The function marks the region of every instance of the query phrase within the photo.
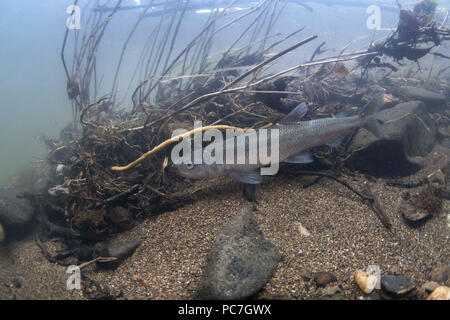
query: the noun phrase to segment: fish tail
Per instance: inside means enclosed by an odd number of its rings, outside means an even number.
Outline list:
[[[381,94],[370,101],[363,109],[362,116],[365,120],[363,127],[364,128],[373,134],[378,138],[382,136],[380,123],[377,118],[379,112],[384,103],[384,94]]]

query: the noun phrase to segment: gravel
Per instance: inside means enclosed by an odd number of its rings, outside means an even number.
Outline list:
[[[265,239],[274,244],[282,257],[274,276],[263,290],[262,295],[299,299],[316,299],[322,294],[313,281],[303,275],[321,272],[329,272],[335,275],[346,298],[358,299],[363,295],[354,281],[354,273],[359,269],[365,270],[370,265],[378,265],[382,274],[401,274],[407,276],[419,286],[426,282],[426,276],[433,267],[449,262],[450,237],[446,219],[450,208],[449,201],[444,201],[444,212],[418,228],[411,228],[405,224],[398,210],[404,192],[415,193],[417,189],[409,190],[385,186],[386,180],[378,179],[371,183],[372,190],[380,199],[393,225],[391,231],[384,228],[374,212],[354,194],[336,182],[325,179],[304,190],[303,186],[312,177],[279,175],[266,178],[263,185],[257,187],[256,217]],[[204,182],[205,188],[199,192],[197,201],[175,211],[147,218],[134,228],[117,236],[114,241],[139,238],[143,240],[135,253],[114,270],[97,271],[94,264],[82,270],[83,274],[106,287],[115,295],[122,292],[125,299],[189,299],[197,287],[207,255],[217,234],[244,205],[249,203],[243,199],[241,185],[230,179],[218,179]],[[35,299],[84,299],[80,290],[66,291],[66,268],[47,262],[31,237],[0,249],[0,298]],[[426,169],[410,177],[411,181],[417,180],[437,169],[444,156],[448,158],[448,150],[438,147],[428,156]],[[349,183],[360,191],[365,178],[357,173],[354,178],[344,178]],[[312,234],[306,238],[298,229],[299,223]],[[14,279],[20,279],[21,288],[14,287]],[[46,245],[56,246],[55,242]]]

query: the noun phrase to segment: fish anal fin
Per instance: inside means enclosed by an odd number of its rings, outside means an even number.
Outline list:
[[[312,163],[314,160],[312,154],[309,152],[301,152],[301,153],[293,155],[284,160],[284,162],[289,163],[301,164],[305,164]]]
[[[339,148],[342,144],[348,134],[348,132],[346,132],[334,137],[329,143],[328,141],[327,146],[329,146],[335,148]]]
[[[253,185],[262,183],[262,179],[260,173],[258,169],[253,169],[255,170],[243,171],[229,171],[228,174],[229,175],[234,178],[244,183]]]

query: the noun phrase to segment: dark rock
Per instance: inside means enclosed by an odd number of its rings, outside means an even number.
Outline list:
[[[444,139],[441,143],[442,146],[448,149],[450,149],[450,138],[445,138],[447,139]]]
[[[252,212],[253,210],[252,206],[248,206],[240,211],[224,229],[219,233],[207,258],[206,265],[198,288],[193,297],[195,299],[245,299],[255,296],[266,284],[271,278],[280,258],[275,246],[264,239],[262,233],[259,228],[255,217]]]
[[[427,220],[435,215],[439,214],[442,210],[442,200],[444,195],[442,189],[431,185],[430,185],[425,188],[418,194],[413,196],[409,201],[403,201],[401,205],[399,206],[399,210],[406,222],[412,226],[419,226]]]
[[[256,98],[263,103],[273,109],[285,114],[287,114],[293,110],[298,104],[298,97],[294,97],[294,99],[288,95],[284,94],[275,94],[257,93]],[[274,81],[264,83],[258,86],[257,91],[289,91],[290,83],[294,78],[291,76],[287,76],[285,77],[281,77]]]
[[[21,282],[18,278],[14,278],[13,280],[13,284],[15,288],[20,288],[21,286]]]
[[[246,199],[247,200],[251,202],[257,202],[256,197],[256,185],[244,184],[244,196]]]
[[[446,96],[438,93],[427,90],[422,88],[409,86],[405,86],[398,88],[397,93],[404,98],[410,100],[417,100],[422,102],[431,108],[445,106],[447,102]]]
[[[422,157],[426,156],[432,149],[436,139],[436,127],[429,115],[425,105],[419,101],[411,101],[413,102],[402,103],[397,105],[393,108],[381,111],[378,118],[383,124],[381,125],[382,139],[377,138],[366,130],[359,130],[348,149],[351,154],[345,163],[348,167],[366,174],[383,177],[390,177],[407,176],[419,170],[423,162]]]
[[[441,285],[450,286],[450,265],[440,265],[434,268],[433,268],[429,275],[429,280],[439,283]]]
[[[409,203],[410,202],[403,201],[399,208],[400,213],[401,213],[403,218],[409,223],[418,223],[423,221],[431,217],[431,215],[427,210],[420,208],[418,208]]]
[[[123,207],[113,207],[109,212],[108,217],[113,223],[116,226],[121,230],[125,230],[129,229],[132,225],[133,219],[133,215],[131,211]]]
[[[141,243],[140,238],[135,240],[118,242],[114,243],[100,243],[96,244],[95,249],[95,255],[98,257],[113,257],[118,258],[118,260],[107,262],[99,262],[96,264],[100,267],[110,268],[114,268],[118,266],[123,260],[132,255],[137,248]]]
[[[387,275],[381,277],[381,287],[384,293],[390,297],[395,298],[400,298],[405,296],[409,294],[415,287],[414,285],[408,277],[404,276]]]
[[[20,188],[15,188],[13,189],[0,189],[0,222],[5,229],[5,233],[8,234],[9,231],[15,232],[20,231],[25,227],[32,221],[34,214],[34,209],[28,204],[26,200],[16,197],[24,193],[24,190]]]
[[[317,286],[320,287],[324,287],[331,283],[336,282],[337,280],[336,276],[334,274],[326,272],[319,272],[314,275],[314,280]]]

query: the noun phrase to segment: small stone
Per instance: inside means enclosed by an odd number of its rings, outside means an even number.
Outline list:
[[[355,280],[359,287],[365,294],[369,294],[375,289],[378,279],[376,276],[367,272],[362,270],[358,270],[355,274]]]
[[[390,268],[390,273],[393,275],[401,275],[402,271],[399,266],[396,265]]]
[[[439,286],[428,296],[427,300],[450,300],[450,288],[445,286]]]
[[[4,229],[2,224],[0,222],[0,242],[3,242],[5,239],[5,234]]]
[[[327,272],[319,272],[314,275],[314,281],[315,281],[317,286],[320,287],[324,287],[329,284],[337,281],[337,279],[335,275],[331,273]]]
[[[302,272],[301,270],[301,275],[302,279],[306,281],[310,281],[313,277],[312,273],[311,272],[307,270],[303,270]]]
[[[302,224],[298,222],[297,225],[297,229],[299,233],[306,237],[312,236],[311,235],[311,234]]]
[[[436,171],[435,171],[427,176],[427,180],[432,183],[434,182],[438,183],[442,185],[445,184],[446,177],[444,173],[443,173],[441,169],[440,169]]]
[[[322,290],[322,294],[326,296],[333,296],[343,291],[343,289],[341,285],[328,285]]]
[[[21,287],[21,283],[19,279],[18,278],[14,278],[13,280],[13,284],[15,288],[19,288]]]
[[[441,285],[446,285],[446,286],[450,285],[450,265],[439,265],[432,270],[429,275],[429,280],[439,283]]]
[[[426,299],[430,293],[434,291],[438,286],[439,288],[439,284],[433,281],[428,281],[421,286],[418,292],[418,295],[419,299]]]
[[[409,294],[415,287],[414,285],[408,277],[404,276],[386,275],[381,278],[381,287],[386,294],[391,297],[396,298],[400,298],[405,296]]]
[[[400,205],[399,210],[403,217],[407,222],[414,223],[420,222],[425,220],[426,219],[431,217],[431,215],[427,210],[419,208],[416,207],[407,202],[404,202]]]

